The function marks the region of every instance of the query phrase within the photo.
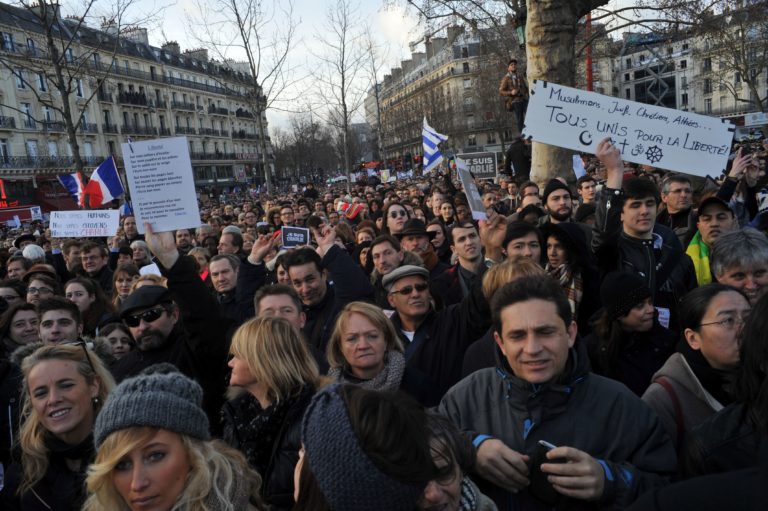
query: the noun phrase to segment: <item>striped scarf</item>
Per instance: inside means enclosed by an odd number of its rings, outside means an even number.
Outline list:
[[[702,286],[712,282],[712,278],[709,259],[710,249],[702,240],[700,231],[697,231],[686,250],[686,254],[690,257],[694,264],[698,285]]]
[[[565,292],[571,307],[574,321],[576,320],[578,308],[582,298],[583,292],[583,285],[580,273],[573,271],[569,264],[565,263],[555,267],[547,263],[545,269],[552,277],[558,281]]]

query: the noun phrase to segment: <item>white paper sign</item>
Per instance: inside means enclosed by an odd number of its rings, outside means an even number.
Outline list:
[[[725,170],[735,129],[732,124],[721,119],[612,97],[537,80],[531,92],[523,135],[538,142],[585,152],[595,153],[597,144],[608,136],[620,150],[625,161],[701,176],[718,176]]]
[[[472,216],[474,220],[487,220],[487,214],[480,195],[475,183],[470,173],[467,163],[461,159],[457,157],[456,160],[457,173],[461,181],[472,212]]]
[[[178,229],[199,227],[200,220],[193,175],[186,137],[176,137],[121,144],[133,207],[139,232],[144,234],[144,222],[150,223],[155,232],[170,231]]]
[[[586,170],[584,166],[584,163],[580,155],[576,154],[572,156],[573,168],[575,175],[577,179],[581,177],[586,175]]]
[[[139,269],[139,273],[142,275],[153,275],[162,276],[160,269],[156,263],[152,263],[144,266]]]
[[[76,210],[74,211],[52,211],[50,215],[50,224],[51,236],[55,238],[107,237],[113,236],[118,232],[120,217],[118,210]]]

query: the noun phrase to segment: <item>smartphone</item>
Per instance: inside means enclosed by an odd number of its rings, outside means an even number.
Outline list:
[[[541,465],[544,463],[564,463],[566,460],[558,459],[547,459],[546,454],[557,446],[544,440],[539,440],[536,445],[530,461],[529,474],[530,485],[529,488],[530,493],[539,500],[548,505],[553,506],[558,502],[560,495],[553,487],[547,478],[547,474],[541,471]]]

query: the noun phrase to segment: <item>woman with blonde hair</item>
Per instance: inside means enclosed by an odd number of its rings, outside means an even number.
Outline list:
[[[340,313],[328,344],[326,356],[330,366],[328,374],[335,382],[352,384],[373,390],[386,391],[394,391],[401,390],[410,395],[425,406],[434,406],[439,403],[440,395],[432,389],[428,378],[415,370],[406,366],[403,346],[394,326],[379,307],[365,302],[350,302]]]
[[[551,278],[545,270],[532,259],[524,256],[515,256],[499,264],[492,266],[483,277],[482,287],[484,296],[489,303],[496,291],[506,284],[522,277],[537,276],[543,278]],[[471,345],[466,351],[462,369],[462,378],[480,369],[495,366],[497,361],[496,354],[496,345],[491,327],[485,335]]]
[[[93,437],[98,450],[95,462],[88,471],[87,485],[90,495],[83,509],[87,511],[132,511],[145,510],[234,511],[263,509],[258,494],[260,483],[259,475],[249,468],[242,454],[218,440],[211,440],[207,416],[201,407],[203,393],[200,385],[162,363],[136,377],[127,379],[114,389],[96,423]]]
[[[223,438],[227,443],[243,452],[250,465],[263,477],[262,496],[273,510],[292,509],[294,488],[293,473],[301,443],[300,427],[303,414],[319,384],[318,366],[300,332],[288,320],[278,317],[260,317],[248,321],[238,328],[233,337],[230,349],[232,357],[228,365],[231,369],[230,386],[241,390],[240,394],[227,402],[222,408]]]
[[[28,510],[36,509],[79,510],[85,499],[85,472],[94,455],[92,434],[95,420],[114,384],[112,377],[99,357],[88,348],[85,343],[42,346],[24,359],[21,364],[23,376],[23,399],[19,440],[21,451],[20,464],[12,464],[6,472],[5,487],[0,495],[0,508]]]
[[[167,279],[162,276],[154,274],[145,274],[139,276],[133,283],[131,287],[131,294],[137,289],[143,286],[158,286],[167,287]]]

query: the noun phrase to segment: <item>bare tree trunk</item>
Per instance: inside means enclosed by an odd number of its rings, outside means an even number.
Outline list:
[[[575,43],[578,20],[592,9],[609,2],[602,0],[528,0],[527,5],[526,39],[527,61],[527,77],[530,83],[534,80],[545,80],[572,87],[575,80]],[[542,184],[555,177],[562,177],[572,181],[574,177],[572,166],[572,150],[557,147],[534,142],[531,172],[531,179]]]

